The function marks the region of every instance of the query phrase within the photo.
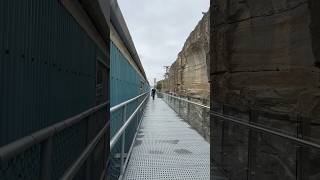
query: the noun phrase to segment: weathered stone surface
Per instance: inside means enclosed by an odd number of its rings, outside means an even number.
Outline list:
[[[209,100],[209,85],[208,80],[209,68],[208,70],[209,64],[209,17],[208,12],[198,24],[187,39],[182,50],[179,54],[176,61],[172,64],[169,70],[168,79],[163,81],[162,90],[172,92],[181,95],[188,96],[200,99],[205,99]]]
[[[161,85],[161,91],[173,93],[179,96],[187,97],[192,101],[208,105],[209,103],[210,85],[208,81],[209,69],[209,13],[206,13],[196,27],[191,33],[187,39],[182,50],[178,55],[177,60],[171,65],[166,79],[159,82]],[[209,110],[198,106],[181,102],[178,104],[174,101],[170,101],[169,103],[176,112],[196,130],[208,141],[210,140],[210,125]]]
[[[313,24],[312,10],[309,9],[311,1],[297,0],[285,1],[287,0],[262,0],[232,1],[216,0],[216,10],[214,17],[212,44],[213,50],[211,68],[211,75],[214,83],[213,96],[213,101],[230,104],[251,106],[273,111],[284,112],[288,113],[293,112],[300,112],[311,117],[320,117],[320,112],[315,111],[318,107],[314,106],[318,103],[320,80],[320,72],[317,66],[317,43],[312,36],[319,36],[312,31],[318,31],[319,28]],[[306,98],[313,97],[314,103],[306,103]]]
[[[316,0],[215,0],[211,7],[210,47],[211,63],[210,61],[211,97],[212,104],[228,104],[241,110],[254,109],[271,113],[289,115],[285,118],[265,117],[260,114],[254,121],[264,126],[295,136],[300,133],[307,139],[319,143],[320,133],[318,129],[320,122],[320,37],[320,1]],[[253,179],[266,180],[271,179],[278,180],[297,179],[297,174],[304,179],[318,179],[320,170],[318,165],[320,161],[320,151],[311,149],[299,149],[296,144],[286,139],[266,133],[259,133],[251,130],[247,135],[248,128],[240,129],[233,124],[226,122],[222,123],[215,120],[211,129],[213,152],[213,159],[223,167],[231,179]],[[248,173],[239,167],[249,167]],[[232,116],[243,117],[243,115],[236,115]],[[298,115],[303,115],[300,119]]]

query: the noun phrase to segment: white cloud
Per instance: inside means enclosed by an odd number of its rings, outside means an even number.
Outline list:
[[[178,54],[181,50],[186,39],[202,17],[202,13],[207,11],[210,3],[209,0],[117,0],[121,9],[127,24],[138,53],[150,83],[153,84],[153,79],[156,78],[158,80],[163,78],[164,69],[163,66],[170,65],[175,61]]]

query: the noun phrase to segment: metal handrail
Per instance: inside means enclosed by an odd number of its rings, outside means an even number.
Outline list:
[[[0,148],[0,163],[7,161],[12,158],[27,150],[33,146],[37,144],[41,144],[40,165],[40,179],[44,179],[51,180],[51,163],[52,145],[53,137],[62,131],[70,127],[83,121],[87,117],[108,106],[109,104],[109,100],[103,103],[87,110],[77,115],[38,131],[30,135],[24,137],[11,143]],[[107,123],[98,134],[95,138],[86,148],[82,154],[70,168],[72,173],[69,177],[73,177],[75,173],[79,170],[79,165],[82,165],[97,144],[97,141],[99,141],[107,131],[106,130],[110,123]],[[81,162],[79,164],[79,158]],[[72,168],[76,167],[76,169]]]
[[[313,142],[307,141],[303,139],[299,139],[299,138],[288,135],[284,133],[273,130],[257,125],[254,123],[250,122],[246,122],[238,118],[232,117],[219,113],[215,112],[211,112],[210,114],[216,117],[223,119],[222,121],[225,120],[238,124],[244,126],[248,127],[248,128],[252,129],[269,134],[273,135],[290,140],[290,141],[303,145],[315,148],[320,149],[320,144],[317,144]]]
[[[99,132],[98,134],[91,142],[81,154],[80,156],[70,167],[64,174],[61,179],[62,180],[69,180],[74,178],[74,177],[81,168],[84,163],[85,163],[87,159],[94,149],[98,144],[101,139],[107,131],[108,126],[109,128],[110,122],[108,122]]]
[[[115,135],[114,135],[110,141],[110,150],[112,150],[114,146],[123,134],[130,123],[138,111],[142,106],[148,97],[147,95],[144,99],[136,109],[125,122]],[[144,95],[147,93],[142,94]],[[127,104],[126,102],[125,106]],[[140,95],[139,97],[141,97]]]
[[[119,109],[132,102],[146,94],[150,92],[144,92],[146,93],[142,93],[142,94],[135,97],[119,104],[115,106],[114,105],[111,109],[110,107],[110,113],[111,113]]]
[[[49,138],[53,137],[54,136],[65,129],[71,126],[80,122],[87,117],[105,107],[109,104],[109,101],[108,101],[89,109],[77,115],[55,124],[40,130],[30,135],[24,137],[4,146],[0,148],[0,162],[6,161],[14,157],[30,148],[35,145],[41,143]]]
[[[73,179],[74,177],[80,169],[99,142],[104,135],[107,131],[108,126],[109,128],[110,122],[108,122],[99,132],[97,136],[91,142],[82,153],[80,156],[72,165],[64,174],[61,179],[62,180],[66,180]],[[111,108],[110,109],[110,113],[113,112],[122,107],[126,107],[127,104],[136,100],[146,94],[147,93],[143,93],[143,94],[124,102],[117,105]],[[140,104],[136,110],[130,117],[132,120],[133,118],[141,106]],[[143,100],[142,104],[144,102]]]
[[[191,101],[186,99],[171,95],[166,93],[158,92],[159,94],[163,94],[174,98],[177,99],[190,103],[195,105],[200,106],[204,108],[210,109],[210,107],[208,106],[206,106],[202,104]]]
[[[160,92],[159,94],[162,94],[164,98],[163,100],[182,118],[203,137],[206,141],[210,142],[210,134],[208,130],[209,128],[209,122],[210,124],[208,117],[210,109],[210,107],[202,104],[198,103],[179,97],[169,94]],[[196,124],[193,122],[197,122],[198,125],[194,125]],[[198,108],[192,106],[194,105],[198,107]],[[192,109],[196,109],[193,112]]]
[[[128,159],[130,156],[133,145],[136,138],[137,132],[141,123],[141,120],[139,124],[128,153],[127,152],[127,157],[125,161],[124,159],[125,139],[126,130],[129,125],[133,120],[136,115],[140,110],[141,113],[141,108],[145,103],[149,96],[148,95],[149,91],[144,93],[136,97],[122,103],[115,106],[110,109],[110,112],[114,112],[119,109],[123,107],[122,116],[122,120],[123,124],[121,127],[112,138],[110,141],[110,150],[111,152],[115,145],[119,140],[121,138],[122,138],[121,147],[120,159],[121,158],[120,164],[121,162],[120,169],[120,175],[119,179],[121,180],[123,177],[128,161]],[[141,97],[142,97],[145,96],[144,98],[127,120],[127,105],[132,102],[137,100]]]

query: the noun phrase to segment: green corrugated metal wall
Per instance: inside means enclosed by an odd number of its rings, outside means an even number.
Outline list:
[[[111,66],[110,74],[110,97],[111,107],[121,103],[137,96],[144,92],[145,92],[149,89],[149,85],[143,78],[132,66],[122,53],[112,41],[110,47],[110,68]],[[111,137],[116,133],[121,126],[116,126],[115,122],[111,116],[111,125],[110,132]],[[128,107],[127,114],[131,114],[134,111],[135,107]]]
[[[94,106],[96,102],[96,55],[101,53],[94,43],[72,17],[57,0],[0,0],[0,147],[43,128],[80,113]],[[86,121],[62,132],[53,139],[54,146],[53,153],[53,169],[52,176],[56,180],[72,162],[77,158],[84,148],[87,142]],[[39,179],[39,146],[35,146],[19,156],[8,162],[0,164],[0,179],[17,180],[15,179],[32,180]]]
[[[115,44],[112,41],[110,44],[110,68],[111,66],[110,75],[110,95],[111,107],[121,103],[137,96],[149,90],[149,84],[144,79],[129,62]],[[116,154],[120,153],[121,140],[119,140],[112,151],[110,159],[111,163],[109,171],[112,179],[118,179],[120,169],[118,167],[120,163],[119,158],[115,158]],[[112,138],[115,134],[121,127],[123,125],[122,120],[122,114],[123,110],[121,109],[110,115],[110,137]],[[134,121],[127,127],[126,134],[125,153],[128,152],[138,125],[138,121]],[[127,119],[131,115],[143,99],[143,97],[139,99],[139,101],[128,104],[127,109]],[[137,119],[141,118],[141,113],[137,115]]]
[[[1,136],[0,145],[3,145],[18,138],[29,134],[34,131],[54,123],[81,112],[93,106],[95,102],[95,73],[96,63],[95,58],[97,49],[93,43],[81,28],[57,1],[45,0],[30,0],[26,1],[16,0],[1,0],[0,3],[0,29],[1,69],[0,74],[1,92],[0,111],[1,109],[0,130]]]
[[[112,41],[110,47],[111,61],[110,82],[111,90],[110,95],[111,107],[132,98],[140,94],[145,91],[148,85],[145,81],[132,66],[121,52]],[[141,86],[141,81],[145,82],[145,83],[142,88]]]

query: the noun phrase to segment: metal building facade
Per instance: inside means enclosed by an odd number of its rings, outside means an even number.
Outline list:
[[[145,79],[141,76],[140,76],[121,52],[117,46],[111,41],[110,48],[110,59],[111,61],[110,66],[112,67],[110,71],[110,85],[111,89],[110,94],[110,101],[111,107],[127,100],[135,97],[146,91],[147,83]]]
[[[108,121],[108,113],[109,105],[90,114],[87,110],[108,101],[109,59],[109,41],[105,42],[105,48],[94,39],[90,31],[83,25],[86,20],[78,17],[76,11],[70,11],[78,8],[84,17],[92,17],[88,9],[81,8],[81,4],[89,3],[85,0],[73,2],[79,6],[67,6],[66,1],[48,0],[32,0],[28,1],[10,0],[1,0],[0,5],[0,145],[0,179],[13,180],[17,179],[32,180],[44,178],[49,179],[59,179],[65,172],[79,157]],[[94,155],[89,156],[85,164],[81,166],[81,171],[75,175],[76,179],[99,179],[105,167],[108,139],[102,138],[97,144],[92,151]],[[38,139],[40,143],[34,143],[28,147],[18,148],[19,153],[13,157],[6,159],[4,155],[11,143],[22,144],[23,138],[27,139],[34,136],[33,142]],[[44,134],[48,133],[45,128],[62,123],[70,118],[78,121],[67,121],[74,123],[56,131],[44,140],[35,138],[33,133]],[[43,154],[43,145],[50,138],[50,161],[45,176],[42,171],[44,159]],[[98,5],[99,1],[90,1],[91,5]],[[104,37],[102,41],[106,41],[109,37]],[[108,34],[108,29],[104,29],[106,34]],[[102,31],[95,28],[97,32]],[[89,22],[93,24],[98,22]],[[40,135],[36,137],[45,137]]]
[[[18,3],[9,0],[0,2],[5,4],[0,5],[1,11],[4,14],[0,16],[1,20],[1,48],[2,52],[1,65],[1,96],[3,99],[1,101],[1,136],[0,146],[45,127],[83,111],[91,107],[95,104],[95,88],[96,56],[99,50],[79,26],[57,1],[39,1],[33,4],[26,1],[22,1]]]
[[[145,95],[140,96],[149,90],[149,85],[139,68],[137,64],[129,52],[129,47],[124,43],[123,38],[118,34],[119,30],[115,28],[111,24],[110,37],[111,41],[110,46],[110,104],[112,108],[117,106],[139,96],[136,100],[126,104],[123,108],[110,112],[110,140],[113,139],[129,117],[133,114],[136,109],[145,97]],[[126,154],[124,158],[127,160],[130,155],[130,149],[134,140],[136,131],[143,112],[139,112],[134,118],[133,122],[130,123],[125,132],[125,140],[122,139],[117,142],[111,150],[110,156],[108,160],[109,164],[108,173],[110,179],[118,179],[121,175],[121,167],[124,163],[121,163],[122,152]]]
[[[110,103],[112,107],[135,97],[144,93],[149,90],[149,85],[146,81],[136,70],[129,62],[125,57],[117,46],[111,41],[110,48],[110,68],[111,66],[110,75]],[[120,156],[119,156],[121,145],[121,141],[119,141],[111,152],[110,157],[110,166],[109,173],[111,179],[118,179],[120,170],[119,166],[120,162]],[[113,137],[123,124],[123,110],[119,110],[110,114],[110,137]],[[126,132],[125,152],[128,153],[136,130],[139,124],[132,123]],[[138,101],[128,104],[126,108],[126,118],[129,118],[130,116],[135,110],[143,99],[142,96]]]
[[[111,2],[110,15],[111,26],[110,27],[110,34],[111,38],[110,47],[110,106],[114,107],[140,95],[140,97],[121,108],[110,113],[110,139],[113,139],[129,117],[130,117],[148,95],[144,94],[149,90],[149,85],[143,68],[126,24],[116,0]],[[143,114],[143,111],[139,111],[134,117],[134,118],[128,126],[123,136],[121,140],[117,141],[112,149],[108,160],[109,164],[108,173],[110,179],[118,179],[124,174],[121,174],[122,167],[123,164],[121,160],[124,154],[127,161],[130,155],[130,148],[132,147],[133,143],[139,123]]]

